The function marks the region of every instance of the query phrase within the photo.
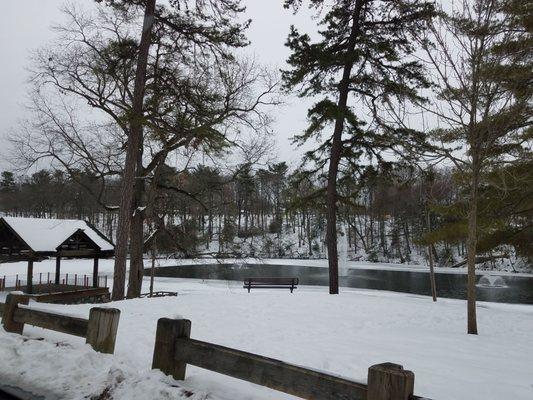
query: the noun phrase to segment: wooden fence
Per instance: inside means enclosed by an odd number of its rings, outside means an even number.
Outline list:
[[[90,313],[88,319],[47,312],[26,307],[30,296],[10,293],[7,296],[5,304],[0,303],[0,315],[2,315],[2,323],[5,331],[22,334],[25,323],[43,328],[81,337],[86,338],[86,343],[90,344],[95,351],[112,354],[114,351],[118,326],[120,315],[120,310],[112,308],[105,308],[95,307],[90,309]]]
[[[162,318],[158,320],[152,367],[179,380],[185,379],[186,365],[189,364],[250,382],[306,399],[315,400],[411,400],[421,398],[413,395],[414,387],[414,373],[403,369],[401,365],[387,363],[371,366],[368,371],[368,385],[363,384],[325,373],[254,354],[196,340],[190,338],[191,324],[190,320]]]
[[[55,283],[57,278],[58,285],[67,286],[72,286],[88,288],[93,287],[108,288],[107,275],[99,275],[95,276],[90,274],[74,274],[70,273],[62,274],[56,277],[56,274],[48,272],[49,273],[43,273],[33,274],[32,277],[33,286],[42,285],[52,288],[56,287]],[[0,278],[0,291],[19,290],[27,285],[27,282],[23,275],[16,274],[8,276],[4,275]]]
[[[326,373],[287,363],[282,361],[190,338],[191,324],[190,320],[162,318],[158,320],[152,365],[152,369],[158,369],[178,380],[185,379],[187,363],[192,365],[253,383],[309,400],[407,400],[424,399],[414,395],[414,373],[404,369],[401,365],[390,363],[377,364],[368,368],[368,384],[364,384]],[[103,308],[91,308],[89,320],[81,318],[46,312],[25,307],[28,303],[28,295],[9,294],[5,304],[0,303],[0,313],[5,331],[21,334],[25,323],[86,338],[87,342],[97,351],[113,354],[120,313],[119,309]]]

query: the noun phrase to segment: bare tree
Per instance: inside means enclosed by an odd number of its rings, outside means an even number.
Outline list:
[[[143,227],[145,205],[143,199],[145,181],[158,167],[164,164],[168,156],[180,150],[216,153],[238,144],[242,129],[266,134],[270,120],[264,107],[278,103],[275,93],[277,85],[275,76],[248,60],[237,61],[224,47],[229,39],[220,38],[218,43],[208,45],[209,51],[198,52],[196,47],[186,46],[173,26],[168,28],[166,17],[161,14],[147,59],[147,68],[141,119],[134,117],[135,89],[137,49],[133,33],[137,15],[135,10],[111,9],[98,8],[95,16],[72,7],[65,10],[70,18],[70,24],[57,28],[59,35],[57,45],[41,50],[36,54],[33,82],[40,99],[38,114],[58,129],[65,138],[51,150],[45,146],[53,140],[33,139],[18,141],[23,153],[34,160],[48,156],[55,158],[65,168],[95,158],[90,147],[80,155],[77,147],[82,147],[91,139],[80,134],[74,116],[82,109],[79,101],[71,108],[58,110],[56,102],[50,102],[51,97],[81,99],[98,112],[88,113],[96,120],[102,120],[106,126],[113,122],[121,132],[120,157],[113,160],[116,167],[123,160],[131,169],[134,162],[133,185],[128,184],[124,167],[112,171],[123,175],[123,187],[134,190],[124,190],[130,203],[128,215],[134,222],[126,225],[119,223],[117,246],[116,281],[124,281],[126,254],[118,243],[131,236],[131,258],[129,298],[139,294],[142,275]],[[140,142],[130,143],[132,128],[140,120],[142,129]],[[124,284],[116,283],[117,298],[123,296]],[[161,33],[163,29],[171,29],[177,37]],[[66,111],[68,118],[60,119],[56,114]],[[39,136],[38,132],[32,131],[25,138]],[[119,207],[123,218],[126,209],[124,203]],[[33,124],[32,128],[38,130],[38,124]]]

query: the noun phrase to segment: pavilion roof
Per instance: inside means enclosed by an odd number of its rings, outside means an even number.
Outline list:
[[[46,253],[55,252],[57,248],[78,231],[83,231],[95,245],[99,247],[101,252],[114,251],[114,245],[100,232],[85,221],[81,220],[59,219],[30,218],[10,217],[4,217],[0,219],[5,221],[11,228],[31,249],[34,253]]]

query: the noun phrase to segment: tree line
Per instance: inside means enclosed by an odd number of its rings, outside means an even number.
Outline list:
[[[145,226],[143,238],[145,253],[156,244],[159,255],[170,257],[249,257],[314,259],[327,257],[326,229],[327,209],[324,197],[316,195],[323,183],[311,180],[299,171],[290,171],[285,162],[265,166],[242,165],[232,174],[224,174],[212,166],[198,165],[186,171],[178,171],[167,166],[158,178],[158,193],[154,200],[154,211],[158,216],[160,227],[155,233],[155,225]],[[400,166],[377,170],[369,166],[364,175],[355,180],[343,182],[339,188],[344,200],[339,208],[339,230],[337,234],[345,244],[343,258],[370,262],[428,263],[430,250],[437,266],[450,267],[460,265],[466,254],[467,226],[467,205],[464,200],[468,187],[459,173],[451,168],[427,172]],[[479,217],[483,222],[479,240],[480,251],[486,268],[501,268],[502,261],[509,270],[527,268],[533,256],[530,244],[532,239],[530,203],[531,185],[509,186],[515,178],[522,182],[532,181],[531,169],[524,165],[521,171],[494,171],[484,184]],[[87,189],[61,171],[41,170],[29,176],[15,176],[12,172],[4,171],[0,183],[0,211],[7,215],[32,217],[85,219],[97,226],[111,238],[116,240],[117,212],[103,208]],[[117,180],[106,188],[105,199],[110,205],[119,201],[121,182]],[[77,179],[83,179],[88,187],[94,184],[95,178],[80,172]],[[507,174],[516,174],[509,182],[500,181]]]

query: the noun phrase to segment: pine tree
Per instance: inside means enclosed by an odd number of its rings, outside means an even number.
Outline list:
[[[146,78],[152,31],[156,23],[158,27],[158,35],[167,36],[167,51],[172,52],[185,53],[185,47],[196,45],[202,51],[220,51],[220,45],[240,47],[246,44],[243,31],[249,23],[240,24],[230,20],[233,16],[242,12],[239,0],[222,0],[197,3],[195,7],[188,7],[186,0],[172,0],[169,6],[160,6],[156,8],[156,0],[108,0],[104,2],[116,9],[125,9],[139,7],[144,10],[144,16],[140,42],[137,53],[137,62],[131,111],[128,116],[129,124],[126,157],[124,167],[117,233],[113,290],[113,299],[117,300],[124,297],[124,276],[126,269],[126,258],[129,238],[131,255],[128,297],[135,297],[139,295],[143,272],[142,257],[143,235],[143,223],[141,197],[144,190],[142,152],[143,145],[144,103]],[[222,57],[226,54],[221,52]]]
[[[244,9],[238,0],[210,0],[200,2],[189,8],[186,1],[177,0],[155,6],[153,0],[106,0],[93,14],[71,5],[64,9],[73,25],[56,29],[60,35],[55,45],[44,48],[35,54],[34,94],[35,125],[25,132],[25,138],[15,138],[24,161],[47,154],[70,173],[81,164],[96,171],[104,186],[111,175],[123,175],[120,224],[113,293],[116,300],[124,296],[125,266],[128,244],[131,257],[128,296],[139,295],[142,278],[143,222],[150,210],[145,203],[148,183],[156,168],[164,163],[169,154],[183,147],[220,150],[235,126],[244,121],[254,126],[253,117],[258,120],[265,115],[257,109],[265,105],[252,97],[254,83],[265,77],[254,66],[235,59],[233,49],[248,44],[244,32],[250,21],[238,21],[238,16]],[[61,106],[69,102],[54,101],[71,96],[81,98],[85,104],[102,112],[109,131],[117,131],[113,137],[94,134],[96,140],[91,140],[77,117],[79,108]],[[146,28],[142,36],[139,23],[149,4],[145,27],[154,26],[150,39]],[[23,142],[42,145],[43,153],[29,149]],[[232,128],[221,126],[232,119]],[[144,65],[144,55],[147,63],[144,74],[140,64]],[[95,125],[102,131],[101,118]],[[99,158],[104,154],[110,155],[106,161]],[[142,155],[142,150],[149,147],[150,151]],[[102,205],[117,210],[115,205]],[[100,194],[92,193],[101,200]]]
[[[8,193],[13,192],[16,190],[16,186],[15,179],[13,172],[8,171],[4,171],[1,173],[0,190],[1,192]]]
[[[327,242],[330,277],[330,294],[338,294],[337,216],[337,183],[341,158],[348,158],[355,164],[365,151],[375,157],[381,148],[394,147],[390,139],[400,142],[408,132],[395,129],[382,118],[380,106],[390,107],[391,103],[418,99],[417,89],[427,86],[421,65],[410,57],[415,51],[413,37],[421,34],[434,11],[431,3],[423,0],[344,0],[329,2],[322,0],[310,0],[308,5],[324,15],[320,23],[320,41],[313,43],[309,35],[300,33],[293,26],[286,42],[291,51],[288,61],[291,69],[282,72],[286,90],[297,90],[300,96],[323,97],[307,112],[311,124],[304,133],[296,138],[297,142],[302,143],[321,134],[333,125],[332,134],[327,136],[316,150],[307,154],[307,159],[317,164],[317,171],[328,165],[326,197],[327,207]],[[302,0],[285,0],[285,7],[297,11],[301,5]]]
[[[485,175],[494,163],[504,164],[519,157],[528,141],[527,130],[531,123],[531,35],[527,28],[523,3],[512,0],[477,0],[470,2],[464,2],[449,14],[442,13],[439,25],[432,29],[434,47],[426,47],[430,61],[435,69],[438,108],[430,109],[439,119],[441,127],[433,132],[434,151],[440,156],[452,160],[462,176],[467,181],[466,204],[467,260],[468,270],[467,297],[468,333],[477,335],[475,270],[479,233],[479,213],[480,189],[484,183]]]

